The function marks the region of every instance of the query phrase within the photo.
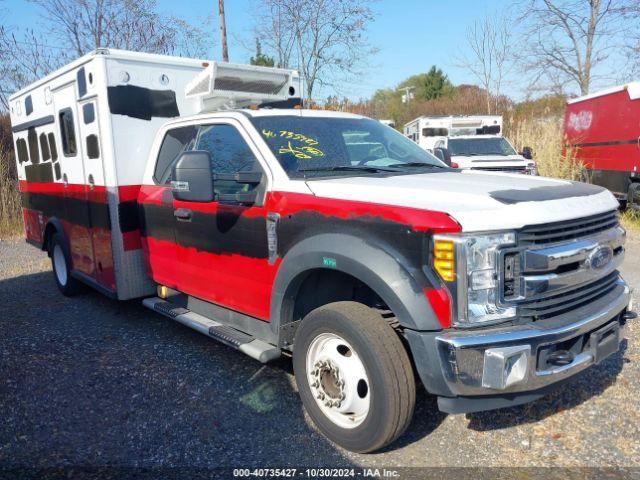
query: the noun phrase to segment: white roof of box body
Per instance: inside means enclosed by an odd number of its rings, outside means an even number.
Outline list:
[[[45,84],[66,73],[79,67],[95,58],[101,57],[105,57],[117,60],[125,60],[133,62],[159,64],[171,66],[205,67],[208,63],[206,60],[172,56],[106,48],[98,48],[48,74],[44,77],[28,85],[11,95],[8,99],[11,101]]]
[[[270,102],[284,101],[301,97],[300,77],[295,70],[284,69],[246,65],[212,62],[186,86],[185,93],[186,98],[200,98],[200,112],[217,110],[225,108],[235,108]]]
[[[446,130],[442,132],[437,132],[427,136],[458,136],[467,135],[471,136],[480,135],[494,135],[501,132],[503,120],[501,115],[471,115],[467,116],[422,116],[406,124],[405,128],[419,124],[422,128]]]
[[[467,116],[421,116],[407,123],[407,125],[416,122],[421,122],[429,124],[451,128],[468,127],[477,127],[495,125],[502,125],[502,116],[498,115],[471,115]]]
[[[626,90],[629,96],[630,100],[640,99],[640,81],[635,81],[622,85],[613,87],[586,95],[572,99],[567,100],[567,104],[571,104],[599,97]]]

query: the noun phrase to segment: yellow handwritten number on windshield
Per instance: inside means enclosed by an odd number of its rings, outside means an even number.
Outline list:
[[[279,150],[278,149],[278,154],[293,154],[296,158],[301,159],[310,159],[316,157],[324,156],[324,153],[320,150],[316,148],[310,146],[294,147],[291,143],[291,141],[289,141],[286,146],[281,146]]]

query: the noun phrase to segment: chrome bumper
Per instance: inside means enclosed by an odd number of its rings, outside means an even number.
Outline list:
[[[435,338],[446,383],[453,394],[462,396],[493,395],[507,393],[533,391],[570,377],[602,359],[599,346],[594,339],[610,327],[613,333],[606,339],[616,351],[623,336],[620,331],[621,314],[628,306],[630,299],[630,289],[620,277],[614,289],[606,295],[594,302],[552,319],[520,325],[476,331],[449,331]],[[584,345],[568,364],[539,369],[539,353],[542,348],[576,339],[584,335]]]

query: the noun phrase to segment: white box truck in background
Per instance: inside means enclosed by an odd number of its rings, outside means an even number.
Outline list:
[[[525,147],[521,153],[517,152],[507,139],[502,136],[502,116],[422,116],[404,125],[404,134],[423,148],[458,168],[491,171],[533,174],[537,173],[530,148]]]

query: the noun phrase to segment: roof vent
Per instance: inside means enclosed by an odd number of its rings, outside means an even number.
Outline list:
[[[231,108],[237,108],[275,102],[281,102],[299,97],[300,91],[300,78],[296,70],[212,62],[186,86],[185,92],[186,98],[197,98],[200,103],[199,111],[203,112]]]

